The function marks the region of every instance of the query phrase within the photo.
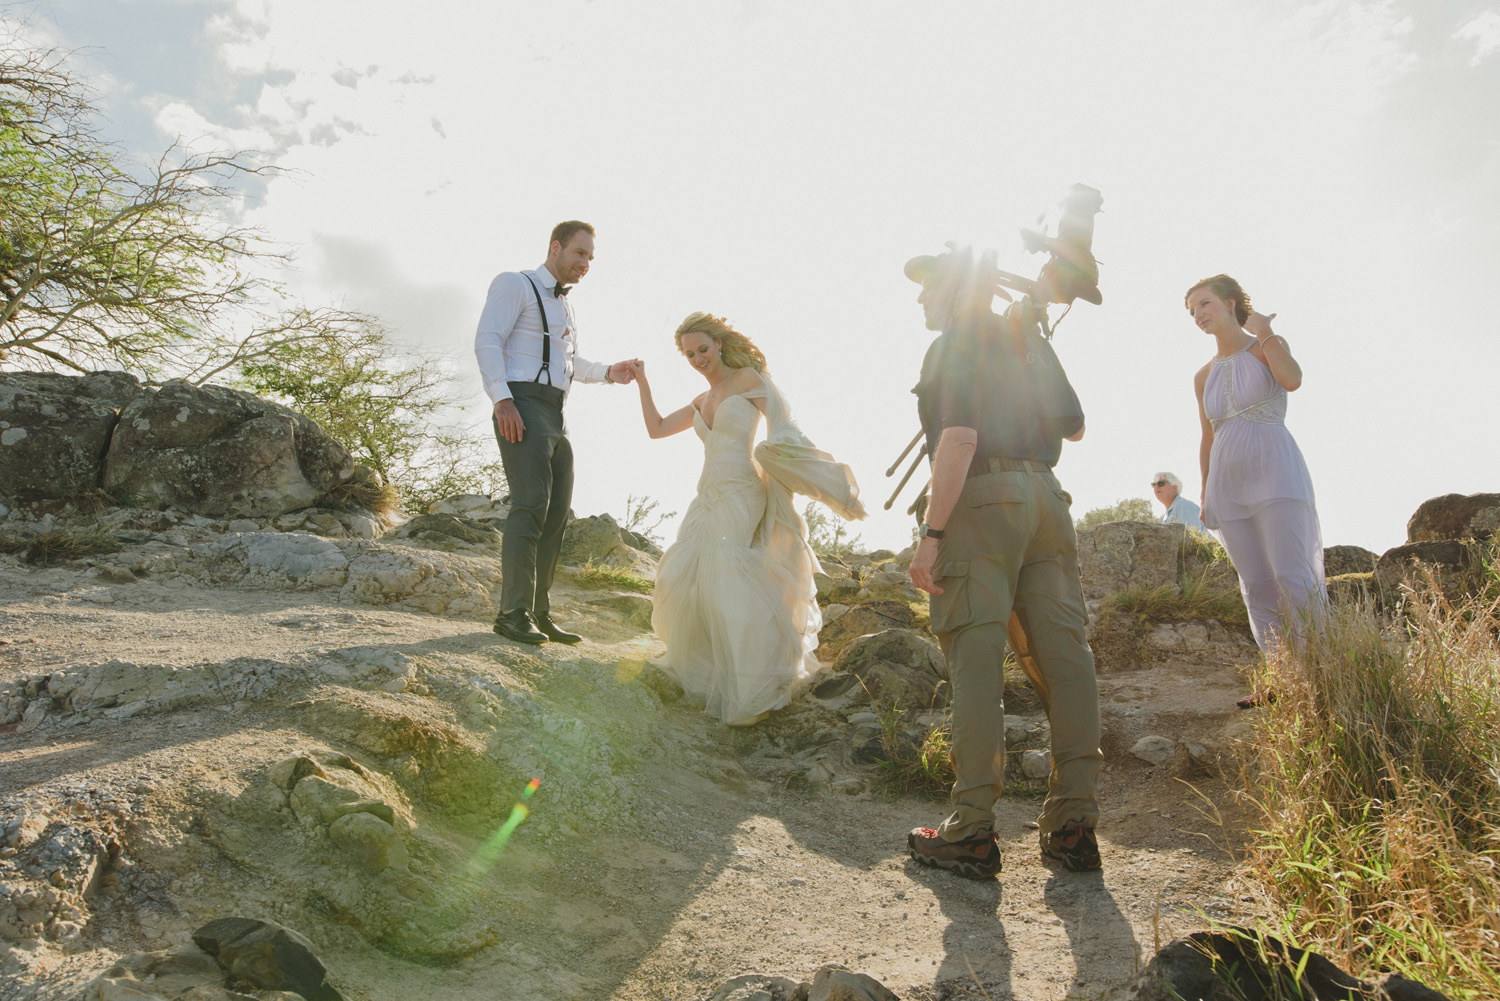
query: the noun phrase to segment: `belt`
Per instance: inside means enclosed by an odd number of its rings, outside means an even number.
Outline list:
[[[1051,472],[1052,466],[1039,460],[998,457],[976,457],[971,463],[968,472],[969,477],[999,472],[1018,471],[1026,471]]]

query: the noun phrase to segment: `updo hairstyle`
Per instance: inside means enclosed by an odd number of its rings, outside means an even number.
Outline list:
[[[1192,307],[1190,301],[1193,292],[1202,287],[1207,287],[1219,298],[1224,301],[1234,300],[1235,306],[1234,313],[1241,327],[1248,319],[1252,310],[1250,298],[1236,280],[1226,274],[1220,274],[1195,283],[1186,293],[1184,299],[1185,306],[1191,311]]]
[[[699,311],[689,314],[675,332],[675,342],[678,350],[682,352],[682,338],[689,333],[701,333],[713,339],[720,347],[722,364],[729,368],[751,368],[758,372],[766,372],[766,360],[762,352],[748,337],[732,328],[726,318]]]

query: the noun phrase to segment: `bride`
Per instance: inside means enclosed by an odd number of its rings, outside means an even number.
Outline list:
[[[788,703],[797,687],[821,666],[813,654],[822,622],[812,577],[820,568],[808,543],[806,526],[793,505],[793,493],[809,495],[848,520],[865,517],[851,470],[815,448],[791,419],[786,402],[768,376],[763,352],[722,318],[696,311],[675,330],[676,346],[708,383],[708,389],[686,406],[663,417],[655,405],[643,362],[631,363],[649,436],[657,439],[692,428],[704,444],[705,458],[697,494],[686,512],[676,540],[661,559],[654,595],[653,627],[668,649],[656,664],[676,679],[693,702],[730,725],[749,725]],[[761,416],[767,419],[767,438],[751,450]]]

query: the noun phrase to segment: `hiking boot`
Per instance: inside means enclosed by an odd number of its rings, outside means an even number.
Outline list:
[[[1099,870],[1102,866],[1096,835],[1093,829],[1080,822],[1065,825],[1058,830],[1040,835],[1041,852],[1044,857],[1060,861],[1069,869],[1075,871]]]
[[[963,877],[977,880],[993,877],[1001,871],[1002,863],[996,836],[993,832],[987,832],[972,838],[954,842],[942,839],[936,830],[919,826],[908,834],[908,847],[911,858],[922,864],[950,870]]]

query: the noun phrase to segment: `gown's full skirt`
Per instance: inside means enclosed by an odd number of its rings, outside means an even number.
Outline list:
[[[822,622],[811,577],[817,562],[806,544],[805,531],[790,545],[768,544],[766,474],[753,457],[750,446],[761,414],[751,400],[762,391],[728,397],[718,408],[712,430],[695,414],[694,427],[706,450],[697,494],[686,512],[677,537],[660,562],[654,594],[653,627],[668,649],[656,664],[679,682],[690,700],[732,726],[752,723],[766,712],[783,707],[820,664],[813,653]]]

